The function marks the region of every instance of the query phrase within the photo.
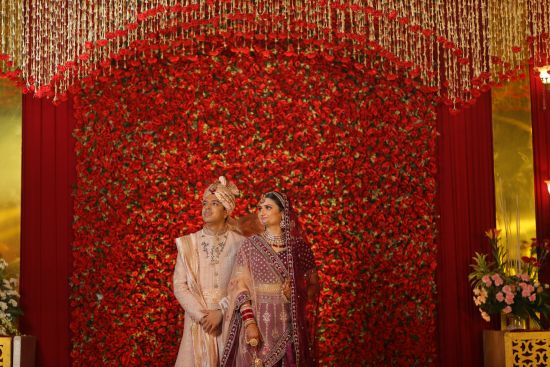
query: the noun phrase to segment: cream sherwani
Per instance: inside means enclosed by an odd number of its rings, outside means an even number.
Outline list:
[[[215,337],[204,332],[198,323],[203,316],[202,309],[220,309],[225,312],[228,281],[230,277],[236,255],[244,237],[233,231],[229,231],[222,235],[216,236],[207,234],[203,229],[199,231],[176,239],[178,254],[173,278],[174,294],[185,311],[184,330],[175,367],[217,367],[224,347],[224,342],[221,336]],[[221,246],[224,240],[226,235],[225,244]]]

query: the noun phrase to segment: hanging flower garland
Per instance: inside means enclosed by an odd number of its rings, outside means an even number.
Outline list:
[[[550,10],[544,0],[470,0],[427,2],[422,0],[378,2],[374,0],[320,1],[273,0],[157,0],[147,1],[125,0],[40,2],[35,0],[7,0],[2,2],[0,22],[0,73],[19,82],[24,91],[56,99],[63,98],[68,88],[103,62],[113,59],[123,59],[136,42],[159,36],[168,49],[173,41],[186,44],[185,54],[192,56],[202,52],[217,52],[216,48],[237,48],[244,51],[259,45],[269,52],[274,44],[284,44],[290,53],[319,54],[331,60],[351,60],[363,64],[373,49],[386,52],[418,74],[423,83],[437,90],[444,103],[455,109],[474,103],[475,98],[490,87],[524,75],[524,65],[542,66],[550,62]],[[388,63],[387,68],[397,70]]]
[[[284,46],[274,52],[232,50],[200,56],[185,56],[183,52],[157,53],[164,45],[160,44],[147,51],[144,45],[136,57],[128,56],[123,67],[106,66],[98,75],[85,79],[82,89],[74,90],[77,115],[77,188],[75,202],[74,274],[71,279],[71,303],[72,357],[74,365],[131,366],[166,366],[174,362],[183,328],[183,312],[172,294],[171,281],[176,252],[173,239],[200,228],[200,196],[208,183],[223,173],[235,180],[244,194],[238,201],[236,215],[242,215],[254,209],[260,193],[277,187],[284,190],[294,199],[320,270],[322,286],[319,331],[321,365],[327,366],[360,365],[432,365],[436,358],[435,323],[435,252],[434,234],[435,160],[434,95],[414,79],[386,72],[387,60],[374,56],[369,70],[351,61],[328,66],[324,57],[289,54]]]

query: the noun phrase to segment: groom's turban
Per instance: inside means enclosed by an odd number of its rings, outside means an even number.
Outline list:
[[[239,193],[239,191],[235,184],[227,180],[224,176],[220,176],[218,180],[209,186],[205,191],[203,197],[209,194],[214,194],[216,197],[222,204],[230,215],[235,207],[235,198]]]

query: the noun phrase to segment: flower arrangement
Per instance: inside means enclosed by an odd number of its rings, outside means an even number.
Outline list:
[[[17,289],[18,285],[17,279],[8,275],[7,271],[8,263],[2,258],[0,258],[0,335],[18,335],[19,331],[15,325],[19,316],[23,314],[19,306],[20,295]]]
[[[171,279],[177,254],[173,238],[200,229],[200,198],[207,182],[223,174],[232,178],[242,192],[235,215],[247,214],[257,203],[256,194],[279,187],[288,192],[302,212],[303,227],[319,261],[322,289],[319,313],[319,352],[321,366],[358,366],[362,365],[429,366],[437,360],[435,271],[437,266],[434,224],[436,171],[436,117],[430,93],[403,73],[388,73],[393,67],[388,61],[380,60],[380,66],[330,64],[317,57],[284,56],[282,52],[267,58],[258,53],[234,55],[228,51],[215,56],[185,57],[183,52],[158,54],[156,49],[142,48],[149,57],[127,57],[123,68],[105,67],[105,75],[82,82],[82,91],[75,94],[77,171],[71,301],[72,359],[75,366],[173,366],[183,329],[183,312],[172,292]],[[388,297],[388,283],[400,290]]]
[[[538,272],[548,253],[550,245],[547,241],[540,242],[533,240],[530,250],[530,256],[525,256],[516,261],[510,260],[506,251],[499,243],[500,230],[491,229],[486,232],[492,251],[493,261],[489,261],[486,254],[477,253],[474,258],[475,263],[471,265],[473,270],[469,275],[469,279],[473,287],[474,301],[484,319],[490,322],[490,315],[503,313],[517,316],[525,320],[530,319],[540,326],[540,317],[546,317],[550,311],[549,301],[550,297],[549,285],[538,282]]]

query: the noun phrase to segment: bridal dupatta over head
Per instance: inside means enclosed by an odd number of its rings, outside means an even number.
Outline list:
[[[278,255],[260,235],[253,235],[244,241],[237,256],[228,288],[228,295],[230,306],[225,316],[224,339],[226,343],[221,362],[221,366],[250,367],[256,358],[261,359],[265,367],[275,366],[283,359],[288,360],[300,367],[317,366],[316,344],[315,339],[318,292],[317,275],[312,251],[303,238],[297,219],[286,195],[277,193],[282,200],[284,207],[282,224],[286,249],[284,254]],[[251,347],[246,342],[240,312],[240,306],[247,301],[251,302],[257,324],[263,341],[258,348]],[[288,280],[291,285],[291,296],[288,300],[282,293],[282,284]]]

